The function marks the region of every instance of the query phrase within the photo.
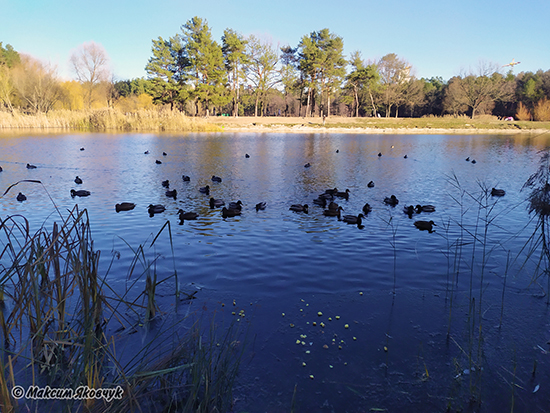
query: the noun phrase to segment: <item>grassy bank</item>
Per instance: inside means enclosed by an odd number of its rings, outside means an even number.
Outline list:
[[[154,132],[170,131],[199,132],[210,132],[247,130],[263,132],[267,129],[278,132],[301,131],[331,131],[336,128],[344,132],[366,132],[393,131],[409,133],[426,133],[443,130],[461,133],[467,132],[486,133],[497,131],[508,132],[530,132],[543,133],[550,130],[550,122],[518,121],[504,121],[492,116],[480,116],[473,119],[463,116],[456,117],[452,116],[413,118],[368,118],[330,117],[323,120],[318,117],[233,117],[221,116],[205,118],[186,116],[180,112],[163,110],[144,110],[126,113],[113,109],[105,109],[74,111],[52,111],[47,114],[30,115],[19,113],[0,112],[0,130],[21,129],[57,129],[87,131]]]
[[[504,121],[492,116],[480,116],[473,119],[466,117],[442,116],[444,117],[402,118],[364,118],[334,117],[326,118],[323,126],[323,119],[316,117],[311,118],[291,117],[243,117],[237,118],[223,117],[211,118],[208,122],[228,128],[278,128],[282,127],[295,129],[306,128],[314,128],[320,130],[337,128],[345,131],[380,130],[392,130],[412,132],[420,130],[425,131],[433,130],[468,131],[476,131],[480,132],[497,130],[514,132],[521,131],[550,131],[550,122],[512,121]]]
[[[143,110],[136,112],[125,113],[112,109],[99,109],[84,111],[52,111],[46,114],[29,115],[16,112],[14,113],[0,112],[0,129],[58,129],[88,131],[171,131],[214,132],[222,129],[218,126],[207,122],[201,118],[188,117],[179,112],[148,110]]]

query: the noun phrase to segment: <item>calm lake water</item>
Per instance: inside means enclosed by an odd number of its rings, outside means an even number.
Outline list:
[[[63,212],[77,204],[89,212],[95,250],[101,250],[103,274],[116,255],[108,277],[110,284],[124,289],[136,246],[144,244],[160,278],[169,277],[176,268],[183,291],[199,291],[191,306],[218,312],[231,319],[231,312],[245,309],[251,334],[237,385],[235,411],[322,411],[438,411],[467,409],[471,387],[480,390],[483,411],[531,411],[550,411],[550,356],[541,350],[549,350],[550,314],[540,287],[530,281],[536,272],[536,256],[528,256],[526,246],[536,227],[528,212],[523,183],[538,169],[541,150],[550,148],[550,135],[488,135],[214,134],[4,134],[0,135],[0,187],[3,191],[15,182],[26,179],[40,180],[43,185],[23,182],[10,190],[0,201],[0,217],[19,214],[30,220],[32,232],[59,219],[53,203]],[[373,207],[360,228],[326,216],[312,200],[328,188],[350,191],[349,200],[339,199],[344,214],[358,215],[366,201]],[[480,324],[468,315],[473,302],[476,314],[482,311],[483,357],[474,361],[482,368],[481,381],[472,382],[467,354],[474,330],[477,347]],[[213,198],[243,202],[242,216],[225,219],[207,204],[209,198],[198,190],[208,184]],[[159,285],[160,307],[170,312],[175,286],[172,279]],[[437,211],[407,217],[403,205],[434,204]],[[200,218],[179,225],[177,210],[196,211]],[[435,232],[420,231],[412,224],[418,219],[435,221]],[[150,217],[147,212],[148,204],[163,204],[167,211]],[[133,201],[135,210],[117,213],[114,204]],[[290,204],[309,204],[309,214],[289,211]],[[71,198],[70,189],[91,190],[91,197]],[[177,200],[165,196],[164,179],[178,192]],[[166,228],[152,248],[148,245],[169,220],[172,242]],[[494,187],[506,190],[505,197],[492,197],[485,192]],[[383,199],[393,194],[400,200],[396,208],[385,205]],[[266,210],[255,211],[257,202],[267,202]],[[23,203],[14,199],[20,191],[28,197]],[[135,285],[136,295],[143,290],[144,280]],[[222,183],[211,182],[212,174],[222,177]],[[73,183],[76,175],[82,178],[83,185]],[[540,284],[546,289],[546,278],[540,277]],[[190,175],[190,182],[183,182],[182,175]],[[27,170],[26,163],[38,166]]]

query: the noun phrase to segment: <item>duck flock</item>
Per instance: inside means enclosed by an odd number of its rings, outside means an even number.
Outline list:
[[[313,204],[321,208],[324,216],[336,218],[340,221],[363,228],[362,222],[373,209],[367,202],[362,208],[362,212],[356,215],[342,214],[344,208],[336,201],[343,200],[349,200],[351,190],[340,191],[336,188],[327,189],[313,200]],[[211,196],[207,202],[211,210],[221,208],[221,214],[223,218],[229,218],[241,215],[243,204],[240,200],[226,203],[223,199],[217,199]],[[437,208],[433,205],[412,205],[404,206],[403,212],[411,218],[419,213],[433,213]],[[178,215],[181,225],[187,220],[195,220],[200,217],[197,212],[178,209]],[[414,226],[420,230],[431,232],[436,225],[433,220],[414,220]],[[170,189],[170,180],[165,180],[160,183],[165,189],[165,196],[177,199],[177,189]],[[167,209],[163,204],[150,204],[147,209],[150,216],[162,213]],[[115,212],[129,211],[135,208],[137,204],[130,202],[122,202],[115,205]],[[309,204],[293,204],[289,206],[289,210],[298,213],[309,214]],[[384,198],[384,204],[395,208],[400,202],[394,194]],[[91,195],[90,191],[71,189],[70,193],[72,197],[86,197]],[[502,189],[492,188],[490,196],[502,197],[506,192]],[[210,186],[199,187],[199,192],[210,197]],[[262,201],[255,205],[256,211],[264,210],[268,204]],[[222,183],[222,178],[213,174],[210,180],[214,183]],[[20,202],[26,201],[27,197],[20,191],[16,198]],[[83,180],[77,175],[73,181],[78,185],[83,184]],[[183,182],[190,182],[191,178],[187,175],[182,175]],[[366,186],[371,189],[376,185],[371,180]],[[37,169],[35,165],[27,164],[26,169]],[[308,162],[303,166],[308,169],[312,165]],[[156,164],[162,164],[161,160],[156,160]],[[250,154],[245,154],[245,158],[250,158]],[[466,161],[474,163],[469,157]],[[165,151],[162,156],[167,156]],[[378,157],[383,156],[379,152]],[[150,153],[146,150],[145,155]]]

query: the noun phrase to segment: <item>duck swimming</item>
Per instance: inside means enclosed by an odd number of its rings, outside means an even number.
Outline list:
[[[21,202],[27,200],[27,198],[24,194],[23,195],[20,191],[16,198],[17,200],[17,201]]]
[[[166,196],[169,197],[176,199],[177,195],[177,190],[175,189],[171,190],[167,190],[165,193]]]
[[[303,205],[299,204],[294,204],[290,206],[289,210],[296,212],[301,212],[308,213],[308,205],[306,204]]]
[[[72,197],[78,196],[81,197],[85,197],[90,195],[91,194],[90,191],[84,190],[78,190],[76,191],[73,189],[72,188],[70,192]]]
[[[349,189],[347,189],[343,192],[339,192],[341,191],[335,193],[334,195],[337,197],[343,198],[347,200],[349,199],[349,193],[350,193]]]
[[[214,175],[212,175],[212,179],[211,177],[212,182],[222,182],[222,178]]]
[[[148,207],[148,211],[150,215],[153,215],[157,213],[161,213],[165,211],[166,208],[162,205],[158,204],[155,205],[151,204]]]
[[[340,206],[336,209],[327,209],[323,211],[323,213],[325,216],[336,217],[340,220],[341,216],[341,211],[344,209]]]
[[[123,202],[119,204],[117,203],[115,206],[115,208],[116,212],[133,210],[135,208],[135,204],[133,203],[127,202]]]
[[[340,206],[336,203],[332,201],[331,201],[329,205],[328,204],[328,209],[331,210],[336,211],[339,207]]]
[[[405,206],[403,210],[405,214],[406,214],[410,217],[408,218],[412,218],[412,216],[416,211],[414,206],[412,205],[408,205],[410,206]]]
[[[352,215],[344,215],[342,218],[343,221],[349,224],[355,224],[359,226],[362,224],[362,219],[364,218],[364,214],[360,214],[356,216]]]
[[[363,207],[362,209],[364,214],[366,215],[372,211],[372,207],[368,204],[370,203],[366,203]]]
[[[35,169],[38,168],[34,165],[27,163],[26,166],[27,169]]]
[[[186,212],[181,209],[179,209],[178,212],[178,214],[180,221],[189,220],[195,220],[199,215],[198,213],[190,211],[188,212]]]
[[[366,185],[370,188],[373,188],[375,185],[373,181],[372,180]]]
[[[162,164],[162,161],[158,160],[156,160],[155,163],[158,164]]]
[[[182,179],[184,182],[188,182],[190,181],[190,177],[186,175],[184,175],[183,174]]]
[[[221,213],[222,211],[222,217],[224,218],[233,217],[239,215],[241,215],[241,210],[232,209],[228,209],[224,207],[223,206]]]
[[[166,180],[162,181],[162,186],[168,188],[169,188],[169,180]]]
[[[429,205],[418,205],[416,206],[416,210],[418,213],[423,212],[435,212],[436,208],[434,205]]]
[[[76,184],[81,184],[83,183],[82,179],[78,176],[76,176],[76,179],[75,177],[74,181]]]
[[[256,211],[263,210],[266,208],[266,202],[261,202],[257,204],[256,203],[255,209],[256,207]]]
[[[434,232],[433,231],[433,226],[437,225],[432,221],[415,221],[414,223],[415,227],[419,229],[420,230],[426,230],[430,233]]]
[[[210,191],[210,189],[209,185],[204,186],[206,187],[201,187],[199,188],[199,192],[200,192],[204,194],[209,195]]]
[[[214,199],[212,196],[209,201],[210,208],[213,209],[221,207],[225,205],[225,202],[221,199]]]
[[[396,206],[399,202],[399,200],[394,196],[396,195],[391,195],[390,197],[386,197],[384,200],[384,203],[391,206]]]
[[[230,209],[233,209],[242,210],[242,201],[239,200],[235,202],[231,202],[228,204],[228,208]]]
[[[501,189],[492,188],[491,193],[492,196],[496,196],[500,197],[505,195],[505,190]]]

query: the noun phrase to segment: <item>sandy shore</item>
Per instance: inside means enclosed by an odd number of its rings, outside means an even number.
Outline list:
[[[395,126],[376,125],[376,120],[365,121],[347,117],[335,117],[327,118],[324,126],[321,118],[282,117],[209,117],[206,122],[221,126],[224,131],[235,132],[276,133],[323,133],[400,134],[516,134],[520,133],[535,134],[541,134],[550,133],[548,129],[486,128],[479,128],[466,124],[463,128],[409,127],[400,124],[399,119],[395,120]],[[385,120],[379,123],[387,123],[392,121]],[[374,125],[363,125],[368,122]]]

